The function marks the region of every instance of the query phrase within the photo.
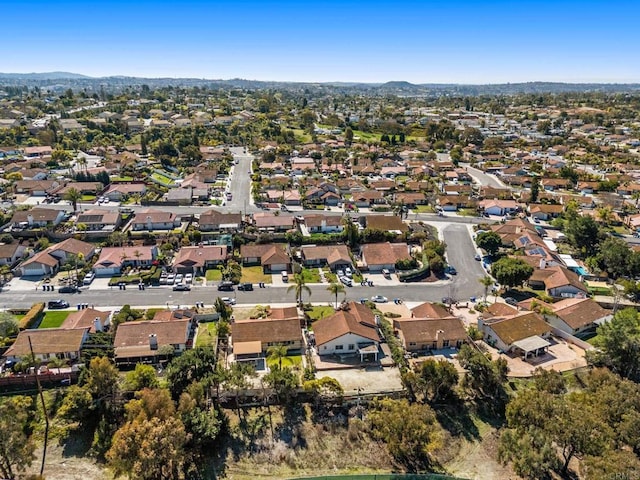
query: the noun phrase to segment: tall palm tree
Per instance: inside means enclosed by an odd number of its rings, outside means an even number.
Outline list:
[[[485,276],[478,280],[484,287],[484,303],[488,302],[487,301],[488,290],[490,286],[492,286],[494,282],[492,278],[489,276]]]
[[[339,283],[333,282],[327,287],[327,289],[331,294],[335,295],[335,307],[337,310],[338,306],[338,294],[340,293],[344,293],[345,289],[343,285]]]
[[[286,346],[278,344],[279,345],[274,345],[268,348],[267,352],[268,356],[268,360],[277,361],[280,369],[282,368],[282,359],[287,357],[288,350]]]
[[[299,306],[302,304],[302,298],[303,292],[307,292],[310,297],[311,293],[310,287],[306,286],[306,282],[302,273],[301,272],[294,274],[293,279],[293,283],[288,287],[287,292],[295,290],[296,300]]]
[[[64,195],[63,199],[72,203],[74,214],[77,210],[77,203],[82,199],[82,195],[80,191],[75,188],[71,187]]]

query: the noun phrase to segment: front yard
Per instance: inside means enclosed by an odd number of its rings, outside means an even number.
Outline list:
[[[259,282],[267,283],[271,283],[271,275],[263,273],[263,266],[254,266],[250,267],[242,267],[242,271],[241,282],[252,283],[261,283]]]
[[[72,312],[68,311],[47,311],[44,316],[38,328],[59,328],[64,321],[69,315]]]
[[[336,312],[333,307],[324,305],[326,306],[312,306],[311,310],[305,311],[305,314],[309,316],[311,322],[327,317]]]
[[[302,275],[304,279],[305,283],[321,283],[320,275],[318,269],[319,268],[303,268],[301,271]]]
[[[213,268],[215,269],[210,269],[206,271],[205,277],[208,282],[217,282],[222,280],[222,270],[221,270],[217,268]]]

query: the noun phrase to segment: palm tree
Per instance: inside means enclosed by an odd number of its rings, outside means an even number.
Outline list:
[[[484,303],[488,302],[487,301],[487,299],[488,291],[489,287],[493,285],[493,279],[489,276],[485,276],[478,280],[484,287]]]
[[[143,255],[139,250],[135,250],[133,253],[134,257],[136,257],[136,264],[139,268],[140,266],[140,257],[144,256]]]
[[[274,345],[268,348],[267,352],[269,360],[273,361],[277,361],[280,369],[282,368],[282,359],[287,357],[288,350],[286,346],[278,344],[279,345]]]
[[[82,199],[82,195],[80,191],[73,187],[66,191],[67,192],[63,195],[64,200],[71,202],[73,209],[74,213],[75,213],[77,209],[77,205],[78,201]]]
[[[327,287],[327,289],[331,294],[335,295],[335,307],[337,310],[338,306],[338,294],[340,293],[344,293],[345,289],[343,285],[339,283],[333,282]]]
[[[302,305],[302,296],[303,292],[307,292],[310,297],[311,293],[311,290],[306,284],[303,274],[301,273],[296,273],[293,277],[293,284],[288,287],[287,292],[290,292],[291,290],[295,290],[296,300],[298,305]]]

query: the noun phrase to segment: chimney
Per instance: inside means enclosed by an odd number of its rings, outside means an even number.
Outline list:
[[[540,259],[539,268],[541,269],[545,269],[546,265],[546,260],[543,258]]]
[[[30,214],[28,214],[27,217],[27,222],[29,226],[32,226],[34,222],[34,219],[32,215]]]
[[[93,321],[94,329],[97,332],[102,332],[103,330],[103,326],[100,317],[96,317]]]
[[[158,350],[158,346],[157,335],[155,334],[150,334],[149,337],[149,345],[151,350]]]

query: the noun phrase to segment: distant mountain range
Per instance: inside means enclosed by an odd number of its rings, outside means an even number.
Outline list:
[[[149,78],[122,76],[92,77],[80,74],[67,72],[44,72],[42,73],[0,73],[0,86],[36,86],[56,90],[70,88],[76,89],[83,88],[96,91],[102,88],[107,89],[119,90],[127,86],[139,86],[145,84],[152,88],[171,86],[206,86],[214,88],[278,89],[289,90],[334,90],[346,93],[350,91],[366,93],[372,95],[429,96],[456,95],[509,95],[525,93],[531,94],[571,92],[626,92],[631,93],[640,91],[640,83],[582,83],[536,82],[496,84],[438,84],[434,83],[416,84],[405,81],[391,81],[383,83],[333,82],[299,82],[261,81],[241,79],[164,78]]]

